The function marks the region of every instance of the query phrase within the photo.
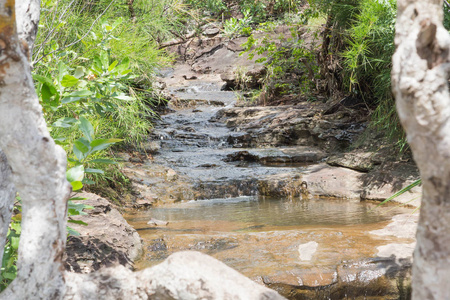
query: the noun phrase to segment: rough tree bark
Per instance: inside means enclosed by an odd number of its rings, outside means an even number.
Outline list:
[[[31,56],[34,45],[35,40],[38,29],[38,25],[40,18],[40,0],[21,0],[16,2],[16,5],[17,31],[20,39],[27,41],[29,50],[29,55]]]
[[[448,299],[450,292],[449,280],[450,276],[450,98],[448,84],[450,35],[443,26],[443,3],[439,0],[399,0],[395,42],[397,47],[393,60],[392,81],[399,116],[404,127],[416,162],[420,170],[423,186],[423,193],[417,237],[417,244],[414,255],[413,280],[413,299],[421,300],[432,299]]]
[[[212,258],[197,252],[182,252],[169,257],[165,262],[153,268],[134,273],[121,266],[104,269],[88,275],[64,272],[61,260],[65,247],[67,199],[71,189],[70,184],[65,180],[66,156],[62,148],[56,145],[49,134],[33,84],[26,48],[19,40],[15,25],[15,0],[0,0],[0,145],[12,170],[12,180],[22,199],[22,232],[20,240],[17,277],[0,296],[0,299],[178,299],[284,299],[275,292],[257,284],[223,264]],[[5,157],[0,155],[0,179],[6,179],[0,187],[0,228],[3,232],[8,225],[7,214],[10,198],[2,195],[11,193],[12,186],[8,179],[10,170],[5,162]]]
[[[56,145],[51,138],[46,126],[32,80],[26,46],[20,42],[16,33],[14,0],[2,0],[0,8],[0,45],[2,49],[0,61],[0,147],[4,152],[13,172],[13,181],[22,198],[22,231],[19,252],[17,280],[12,283],[5,293],[7,299],[18,299],[17,295],[27,295],[31,298],[53,299],[61,292],[64,282],[61,270],[61,258],[64,250],[66,237],[65,222],[66,202],[70,192],[70,186],[65,179],[66,159],[64,150]]]

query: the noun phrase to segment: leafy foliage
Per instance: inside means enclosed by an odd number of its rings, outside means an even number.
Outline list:
[[[17,276],[17,268],[16,263],[18,255],[19,242],[20,238],[21,230],[21,207],[18,200],[14,207],[17,213],[13,218],[9,227],[8,232],[6,238],[6,244],[4,250],[1,268],[0,273],[0,292],[4,290]]]

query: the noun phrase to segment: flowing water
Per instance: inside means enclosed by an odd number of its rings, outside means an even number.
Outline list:
[[[310,289],[358,280],[364,284],[385,274],[395,259],[388,260],[377,257],[377,247],[394,243],[413,243],[412,239],[375,235],[371,232],[385,227],[395,214],[412,212],[408,209],[387,207],[377,208],[376,204],[350,200],[304,197],[274,198],[258,196],[258,184],[279,174],[288,174],[284,177],[294,181],[305,169],[306,164],[304,158],[312,155],[300,147],[286,148],[244,149],[233,139],[244,133],[232,131],[222,122],[218,122],[215,117],[222,107],[231,107],[235,101],[235,95],[230,92],[222,92],[217,83],[191,82],[183,87],[169,87],[179,98],[182,105],[173,112],[163,116],[153,132],[153,138],[161,141],[161,152],[150,160],[138,166],[130,166],[130,176],[150,189],[160,185],[161,195],[170,194],[167,198],[182,200],[175,203],[152,207],[146,211],[134,211],[124,215],[128,222],[137,230],[144,241],[145,253],[135,267],[139,269],[157,264],[176,251],[195,250],[209,254],[260,283]],[[340,299],[349,293],[347,287],[345,292],[336,296],[289,296],[292,291],[280,291],[291,299]],[[154,177],[163,176],[165,171],[158,171],[161,166],[173,168],[176,175],[174,181]],[[154,226],[147,224],[151,218],[169,222],[167,226]],[[172,188],[178,184],[181,192],[176,195]],[[363,295],[367,295],[368,287],[364,285]],[[374,289],[379,294],[380,289],[377,285]],[[248,159],[233,159],[243,156]],[[189,200],[194,198],[210,200]]]

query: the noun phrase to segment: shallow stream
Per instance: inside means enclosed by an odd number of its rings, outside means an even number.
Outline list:
[[[197,250],[213,256],[255,280],[260,281],[265,277],[275,279],[281,277],[291,277],[298,285],[302,284],[313,285],[319,283],[323,286],[325,277],[330,277],[325,282],[331,283],[336,275],[336,266],[342,262],[355,261],[376,256],[375,247],[392,242],[392,238],[373,236],[368,232],[383,228],[395,214],[408,212],[408,209],[378,209],[375,204],[356,201],[332,199],[273,199],[261,197],[239,197],[239,198],[190,201],[168,205],[126,215],[128,222],[136,229],[144,240],[146,252],[143,258],[137,265],[139,269],[157,264],[174,252],[182,250]],[[168,221],[169,225],[156,227],[146,224],[151,218]],[[302,251],[310,253],[305,256]]]
[[[169,88],[177,98],[175,108],[163,117],[152,132],[152,141],[159,141],[161,148],[158,154],[140,164],[128,164],[128,176],[138,183],[142,193],[162,203],[145,211],[129,212],[125,217],[144,239],[145,255],[135,266],[140,269],[157,264],[176,251],[195,250],[209,254],[254,280],[274,288],[290,287],[279,292],[291,299],[343,299],[352,294],[356,296],[373,294],[385,300],[384,294],[396,295],[396,279],[399,273],[410,270],[397,264],[396,254],[392,257],[378,257],[379,246],[400,245],[413,245],[413,239],[371,233],[387,226],[395,214],[412,213],[410,209],[382,206],[357,200],[309,197],[304,195],[299,197],[299,189],[289,189],[291,182],[301,183],[308,165],[322,163],[325,153],[308,144],[298,144],[275,147],[245,148],[239,141],[248,134],[232,127],[228,121],[217,117],[221,109],[232,108],[236,100],[235,93],[220,91],[220,82],[183,81],[184,85],[180,87],[169,83]],[[345,175],[335,175],[332,171],[330,176],[314,179],[326,183],[341,176],[337,189],[348,190]],[[263,119],[272,116],[275,108],[249,110],[249,115],[255,112],[263,113]],[[268,194],[295,195],[288,198],[263,198],[261,190]],[[154,226],[147,224],[151,218],[168,222],[168,226]],[[261,126],[252,127],[256,137]],[[312,295],[302,296],[304,291],[313,291]],[[210,199],[195,201],[190,199]],[[374,287],[367,287],[374,282]]]

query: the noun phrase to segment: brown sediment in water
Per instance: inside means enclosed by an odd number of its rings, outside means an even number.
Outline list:
[[[296,203],[285,199],[277,201],[272,200],[265,204],[260,201],[232,202],[195,202],[174,204],[144,212],[133,212],[125,216],[130,224],[136,228],[144,241],[146,252],[142,260],[135,265],[139,269],[157,264],[176,251],[193,250],[204,252],[220,260],[249,277],[261,282],[264,280],[282,282],[300,286],[314,286],[330,284],[336,281],[337,268],[343,263],[360,261],[377,256],[377,247],[391,243],[411,243],[412,239],[401,239],[393,237],[372,235],[368,232],[386,227],[393,215],[407,210],[399,209],[383,213],[379,210],[371,210],[375,205],[368,203],[346,202],[344,211],[349,212],[349,216],[342,215],[345,212],[330,213],[330,207],[341,205],[343,201],[319,199]],[[317,242],[317,248],[310,260],[300,260],[299,246],[310,242]],[[146,222],[154,215],[159,219],[170,221],[167,227],[150,227]],[[314,209],[315,216],[309,224],[300,222],[294,218],[300,219],[310,214],[310,209]],[[287,220],[277,220],[280,209]]]

